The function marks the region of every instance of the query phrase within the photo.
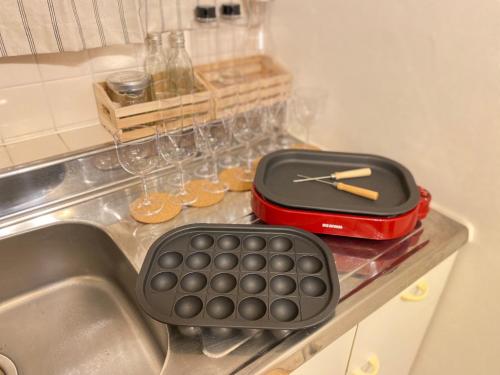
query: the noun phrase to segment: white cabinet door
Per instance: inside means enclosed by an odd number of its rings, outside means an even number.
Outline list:
[[[401,294],[391,300],[363,321],[359,323],[347,373],[349,375],[403,375],[408,374],[426,330],[429,324],[451,269],[455,256],[454,254],[430,271]]]
[[[350,352],[352,347],[355,331],[355,327],[349,331],[314,356],[303,365],[291,373],[293,375],[344,375],[346,370]]]

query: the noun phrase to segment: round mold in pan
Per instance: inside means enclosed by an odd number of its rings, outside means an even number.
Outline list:
[[[284,298],[280,298],[272,302],[270,307],[270,311],[272,316],[279,321],[287,322],[293,320],[298,317],[299,309],[297,304],[289,299]]]
[[[161,272],[153,277],[151,280],[151,288],[158,292],[163,292],[168,291],[174,288],[178,281],[177,277],[174,273],[170,272]]]
[[[297,261],[297,265],[299,270],[304,273],[313,274],[320,272],[323,267],[322,261],[317,258],[317,257],[309,255],[307,255],[300,257]]]
[[[416,207],[420,200],[420,193],[413,177],[407,168],[394,160],[374,155],[304,150],[282,150],[274,152],[263,157],[258,166],[254,182],[256,190],[267,200],[281,206],[302,210],[323,211],[339,213],[389,217],[400,215],[412,210]],[[381,195],[377,201],[372,201],[338,190],[331,186],[316,182],[309,182],[293,183],[298,174],[314,177],[328,175],[332,172],[368,167],[372,169],[371,176],[356,179],[348,182],[358,186],[378,191]]]
[[[207,284],[207,278],[204,274],[197,272],[193,272],[187,274],[182,277],[180,284],[181,288],[186,292],[194,293],[199,291],[203,289]]]
[[[210,256],[206,253],[202,252],[198,252],[191,254],[187,257],[186,261],[186,265],[190,268],[194,270],[200,270],[205,268],[209,265],[211,260]]]
[[[195,317],[202,311],[203,307],[203,303],[200,298],[196,296],[189,295],[181,298],[175,303],[174,308],[175,314],[184,319],[190,319]]]
[[[240,239],[235,235],[230,234],[226,234],[217,239],[217,245],[221,250],[226,251],[232,251],[236,249],[237,249],[240,244]]]
[[[218,269],[227,271],[230,270],[234,269],[238,264],[238,258],[235,254],[231,253],[221,253],[216,256],[214,260],[215,267]]]
[[[166,252],[161,255],[158,260],[158,262],[159,266],[165,269],[172,269],[177,267],[181,264],[183,260],[183,256],[178,252],[173,251],[171,252]]]
[[[265,316],[267,309],[266,305],[261,299],[254,297],[249,297],[244,299],[239,303],[238,308],[238,312],[241,317],[246,320],[253,321],[260,319]]]
[[[254,252],[263,250],[266,246],[266,241],[263,237],[259,236],[251,235],[253,236],[247,236],[243,241],[243,250],[245,251]]]
[[[318,277],[314,276],[307,276],[300,281],[300,288],[302,293],[308,296],[313,297],[318,297],[324,294],[327,289],[326,285],[322,279]]]
[[[219,273],[211,278],[210,285],[213,290],[218,293],[228,293],[232,291],[236,287],[237,283],[236,277],[229,273]]]
[[[269,243],[269,247],[271,251],[280,252],[287,252],[292,249],[293,245],[293,243],[290,239],[283,236],[277,236],[273,238],[272,238]]]
[[[211,317],[215,319],[223,319],[227,318],[232,315],[235,310],[235,306],[233,301],[229,298],[225,296],[217,296],[209,301],[206,306],[207,314]]]
[[[243,257],[242,262],[242,270],[245,271],[259,271],[263,269],[266,265],[266,259],[263,255],[259,254],[251,253],[253,254],[248,254]]]
[[[270,266],[270,271],[275,272],[289,272],[293,269],[294,265],[294,261],[293,260],[290,256],[286,255],[278,254],[279,255],[274,255],[271,257],[269,262]]]
[[[242,290],[246,293],[251,294],[257,294],[262,293],[265,289],[267,284],[265,279],[263,276],[256,274],[247,274],[241,278],[240,282],[240,286]]]
[[[192,238],[190,243],[191,243],[192,248],[193,248],[200,251],[205,250],[211,247],[214,243],[214,239],[211,235],[205,234],[198,234]]]
[[[296,290],[296,284],[295,280],[291,277],[287,275],[278,275],[273,277],[270,281],[270,287],[272,291],[276,294],[281,295],[288,295],[292,293]]]

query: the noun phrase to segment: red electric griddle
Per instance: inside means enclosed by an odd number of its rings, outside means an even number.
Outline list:
[[[267,155],[259,162],[253,186],[251,203],[254,213],[264,222],[274,225],[288,225],[304,229],[314,233],[381,240],[399,238],[409,233],[415,226],[418,220],[424,218],[428,213],[431,196],[426,190],[417,186],[410,172],[402,165],[392,160],[379,156],[360,154],[302,150],[282,150]],[[371,168],[373,175],[344,181],[350,184],[380,192],[379,200],[373,201],[338,190],[329,185],[316,182],[293,183],[298,175],[323,176],[336,172],[365,167]]]

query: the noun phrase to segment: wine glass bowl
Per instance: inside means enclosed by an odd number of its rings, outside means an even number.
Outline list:
[[[153,136],[147,139],[142,139],[121,143],[123,142],[116,142],[116,147],[118,159],[123,169],[133,175],[140,175],[138,176],[146,175],[155,169],[158,164],[158,156]]]
[[[185,172],[183,166],[184,162],[195,157],[198,151],[197,144],[197,137],[194,128],[183,128],[172,130],[164,124],[159,124],[156,128],[156,139],[159,152],[165,161],[176,165],[180,176],[180,184],[178,189],[174,194],[179,204],[185,206],[193,204],[198,198],[194,195],[186,190],[185,177]]]
[[[325,110],[328,97],[328,91],[318,87],[303,87],[295,90],[293,97],[293,106],[294,114],[297,120],[306,131],[306,142],[309,143],[309,136],[311,127],[317,122]]]
[[[130,205],[130,210],[132,214],[143,216],[151,216],[160,212],[164,206],[165,202],[155,196],[153,197],[149,194],[147,186],[146,176],[157,168],[159,160],[158,155],[158,151],[156,145],[156,140],[154,136],[150,136],[133,140],[126,140],[122,131],[120,130],[113,135],[117,157],[120,164],[125,171],[135,176],[139,176],[142,182],[143,194]]]
[[[228,190],[227,185],[220,181],[218,169],[218,152],[226,148],[230,142],[231,136],[227,123],[223,121],[217,121],[199,126],[199,130],[209,153],[211,160],[211,169],[212,173],[208,181],[203,184],[203,189],[208,192],[217,194],[222,193]]]
[[[249,116],[239,116],[236,120],[233,126],[233,135],[237,141],[245,146],[244,151],[242,154],[243,167],[237,177],[239,180],[247,182],[253,181],[254,173],[252,166],[253,161],[257,156],[251,147],[253,142],[261,135],[262,131],[261,125],[259,121],[249,121]]]

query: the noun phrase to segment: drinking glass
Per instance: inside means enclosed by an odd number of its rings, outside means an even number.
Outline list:
[[[286,98],[277,104],[275,108],[274,117],[273,121],[274,121],[277,128],[277,140],[279,148],[289,149],[292,145],[296,144],[296,140],[291,137],[289,133],[296,134],[296,129],[297,123],[294,106],[294,102],[293,98]]]
[[[212,174],[212,169],[210,163],[210,153],[207,144],[201,131],[200,132],[197,124],[197,134],[198,140],[197,142],[199,150],[202,156],[202,160],[199,166],[195,168],[194,173],[195,176],[204,179],[210,178]]]
[[[165,202],[150,195],[147,186],[146,176],[157,168],[159,159],[156,142],[154,135],[132,140],[127,140],[127,136],[121,130],[113,134],[117,156],[120,164],[125,171],[133,175],[141,177],[143,191],[141,197],[135,200],[130,206],[131,212],[142,216],[151,216],[160,212],[164,206]],[[151,131],[151,127],[145,125],[143,126],[138,126],[135,131],[143,130],[146,134]]]
[[[296,90],[294,94],[293,105],[294,113],[301,126],[305,129],[306,143],[309,143],[310,133],[311,127],[319,120],[325,109],[328,96],[328,92],[322,88],[314,87],[303,87]]]
[[[263,120],[262,125],[267,138],[268,138],[268,142],[264,143],[260,148],[262,153],[266,154],[282,148],[282,146],[288,146],[285,144],[286,136],[285,124],[286,118],[285,113],[287,97],[287,92],[283,90],[277,95],[275,102],[263,108]]]
[[[252,164],[256,156],[255,152],[252,148],[252,144],[257,139],[258,139],[262,132],[260,121],[250,121],[248,116],[238,116],[233,126],[233,134],[238,142],[244,145],[244,150],[241,156],[243,164],[240,172],[236,176],[239,180],[247,182],[253,181],[254,173],[252,166]]]
[[[234,137],[233,128],[239,113],[240,108],[239,89],[237,89],[235,93],[229,98],[220,97],[218,101],[220,102],[225,101],[225,105],[218,109],[219,115],[228,133],[227,148],[231,147]],[[231,151],[221,156],[219,162],[219,166],[223,168],[230,168],[237,167],[240,163],[237,156],[235,156]],[[232,74],[239,83],[241,75],[236,69]]]
[[[197,199],[196,195],[187,191],[186,186],[186,181],[184,167],[184,162],[195,157],[198,152],[196,138],[195,129],[191,128],[170,129],[168,124],[163,123],[156,126],[157,143],[160,154],[164,160],[175,165],[179,171],[180,179],[180,185],[177,191],[173,193],[179,204],[186,206],[195,203]]]
[[[230,133],[227,124],[223,121],[217,121],[199,126],[199,130],[205,143],[210,156],[211,164],[210,162],[212,172],[210,178],[202,185],[204,190],[211,193],[222,193],[228,190],[228,186],[219,179],[218,158],[218,152],[227,147],[230,141]]]

